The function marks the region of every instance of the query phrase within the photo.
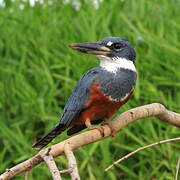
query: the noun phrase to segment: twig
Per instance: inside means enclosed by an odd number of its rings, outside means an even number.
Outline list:
[[[120,115],[113,120],[112,121],[112,126],[113,130],[117,131],[123,128],[133,121],[140,119],[154,116],[161,120],[177,127],[180,127],[180,114],[173,112],[169,111],[162,105],[158,103],[154,103],[147,105],[138,107],[125,112]],[[88,144],[101,140],[106,137],[111,136],[112,132],[108,125],[104,125],[103,127],[104,131],[104,136],[96,129],[84,132],[84,133],[79,134],[59,143],[52,146],[51,145],[51,149],[50,154],[54,157],[61,156],[59,155],[64,155],[64,146],[67,142],[71,144],[71,149],[73,150]],[[27,170],[31,169],[43,161],[43,160],[39,153],[36,154],[36,155],[29,159],[11,168],[7,171],[0,175],[0,180],[4,180],[9,179]]]
[[[72,150],[71,149],[70,145],[69,144],[65,144],[64,148],[64,152],[66,157],[67,158],[69,167],[72,171],[71,173],[70,171],[71,179],[74,180],[80,180],[80,177],[78,171],[76,160]]]
[[[180,167],[180,157],[179,157],[176,168],[176,171],[175,180],[178,180],[178,175]]]
[[[59,174],[72,173],[72,168],[68,168],[70,169],[67,169],[59,171],[61,173]]]
[[[24,174],[24,180],[28,180],[29,172],[30,171],[25,171]]]
[[[175,141],[180,141],[180,137],[176,138],[168,139],[153,143],[154,144],[151,144],[141,147],[130,153],[124,156],[118,160],[114,162],[109,166],[105,169],[106,172],[114,166],[119,163],[128,158],[136,153],[140,151],[148,148],[151,147],[162,144]]]
[[[47,165],[52,175],[53,179],[54,180],[61,180],[61,177],[58,169],[52,156],[52,155],[49,154],[49,153],[51,149],[49,148],[50,149],[46,149],[42,150],[39,152],[42,158],[43,158]]]

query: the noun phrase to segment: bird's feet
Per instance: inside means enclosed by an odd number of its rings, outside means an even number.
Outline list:
[[[104,124],[109,126],[111,130],[111,136],[114,137],[115,137],[116,133],[116,132],[112,125],[112,120],[108,119],[104,122]]]
[[[85,123],[86,127],[92,130],[92,129],[96,129],[100,132],[103,137],[104,137],[104,130],[102,126],[100,125],[92,125],[90,121],[86,121]]]

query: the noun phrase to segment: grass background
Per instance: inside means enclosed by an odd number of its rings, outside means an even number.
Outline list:
[[[98,66],[98,60],[94,57],[78,53],[68,49],[67,45],[74,42],[95,41],[108,36],[118,36],[126,38],[132,43],[137,52],[136,66],[138,70],[138,82],[132,100],[123,106],[117,114],[134,107],[159,101],[172,111],[180,112],[180,32],[180,0],[154,0],[150,1],[142,0],[136,1],[132,0],[126,1],[121,0],[102,1],[97,9],[92,1],[47,1],[43,4],[37,3],[35,7],[30,7],[26,1],[13,1],[6,0],[6,7],[0,9],[0,128],[0,172],[30,157],[36,153],[31,147],[34,142],[52,128],[60,118],[63,107],[74,86],[83,73],[94,66]],[[170,180],[174,179],[180,148],[180,143],[170,143],[158,146],[154,148],[142,151],[118,165],[107,173],[104,172],[104,168],[117,159],[141,146],[157,141],[168,138],[178,137],[180,133],[178,129],[153,118],[149,118],[133,123],[119,132],[114,141],[110,138],[79,149],[75,151],[80,173],[82,179],[96,180],[109,179],[107,180],[125,179],[130,180],[134,179],[147,180]],[[45,165],[42,164],[32,170],[29,179],[36,179],[40,180],[51,179],[50,174]],[[59,169],[67,168],[67,163],[63,156],[56,159]],[[55,139],[53,143],[61,141],[68,137],[64,134]],[[22,174],[13,179],[23,179]],[[69,179],[69,175],[63,175],[63,179]]]

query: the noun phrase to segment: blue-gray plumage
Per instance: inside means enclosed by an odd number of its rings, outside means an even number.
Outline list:
[[[68,135],[71,135],[87,127],[91,128],[93,126],[90,124],[97,124],[103,121],[104,119],[109,118],[129,99],[134,89],[136,80],[136,70],[134,64],[135,58],[136,56],[135,51],[126,39],[121,38],[117,37],[108,37],[110,38],[105,38],[96,43],[82,43],[74,44],[70,45],[71,48],[79,51],[85,53],[96,55],[100,60],[100,66],[92,69],[86,72],[78,82],[72,93],[69,97],[60,120],[53,130],[52,130],[44,137],[37,142],[33,147],[37,148],[41,148],[47,145],[53,139],[62,132],[67,129],[70,128],[67,132]]]
[[[78,82],[72,93],[67,102],[65,106],[64,111],[62,115],[61,120],[59,123],[63,123],[64,125],[69,126],[72,121],[78,116],[80,112],[88,108],[85,104],[88,99],[90,93],[90,89],[92,85],[92,84],[98,77],[99,72],[100,72],[99,68],[93,68],[85,73],[83,76]]]

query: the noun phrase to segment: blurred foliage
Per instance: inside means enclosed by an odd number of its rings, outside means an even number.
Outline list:
[[[31,148],[33,143],[52,128],[60,118],[63,107],[73,87],[84,72],[99,64],[95,57],[78,53],[68,49],[67,45],[74,42],[95,41],[108,36],[118,36],[126,38],[132,43],[138,53],[136,65],[139,73],[137,86],[133,97],[117,114],[131,108],[149,103],[160,102],[173,111],[180,112],[180,32],[180,0],[153,0],[149,1],[143,0],[136,1],[132,0],[126,1],[120,0],[100,1],[99,6],[93,1],[78,0],[74,1],[47,1],[42,4],[37,2],[33,8],[25,1],[13,1],[7,0],[5,7],[0,8],[0,119],[0,172],[32,156],[36,151]],[[169,143],[142,151],[118,165],[106,174],[103,169],[118,158],[139,147],[163,139],[177,137],[180,133],[178,129],[153,118],[136,121],[122,130],[117,134],[115,139],[110,138],[81,148],[75,151],[82,179],[97,180],[107,179],[114,180],[118,179],[157,180],[170,180],[174,179],[180,148],[179,143]],[[42,164],[32,170],[29,179],[36,179],[40,180],[51,179],[46,166]],[[67,163],[64,157],[60,157],[56,159],[60,169],[67,168]],[[64,140],[68,136],[64,133],[56,139],[53,143]],[[22,174],[13,179],[23,179]],[[69,179],[69,175],[63,175],[64,179]]]

